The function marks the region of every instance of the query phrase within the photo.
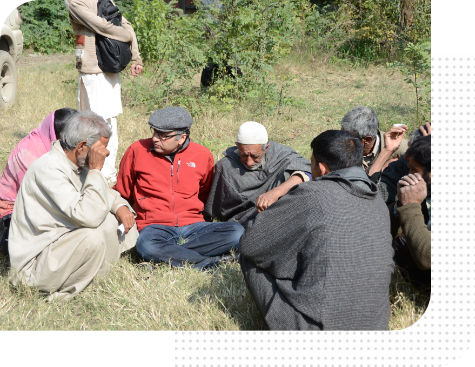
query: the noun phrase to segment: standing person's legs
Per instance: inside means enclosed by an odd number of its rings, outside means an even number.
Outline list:
[[[107,148],[111,153],[106,159],[103,167],[101,171],[109,184],[115,184],[117,179],[117,172],[115,167],[118,148],[118,139],[117,116],[109,117],[113,113],[122,113],[122,109],[120,101],[120,78],[118,75],[101,73],[99,74],[80,75],[78,81],[78,111],[92,111],[102,116],[111,129],[112,133]],[[104,105],[108,106],[112,103],[115,107],[107,109]],[[103,97],[110,94],[110,99]]]
[[[117,180],[117,172],[115,167],[117,154],[118,150],[118,140],[117,121],[117,117],[111,117],[113,118],[106,119],[106,123],[111,127],[112,133],[107,148],[110,152],[109,156],[105,160],[104,165],[101,171],[108,182],[115,184]]]
[[[237,223],[214,223],[201,222],[190,225],[181,227],[177,227],[158,225],[150,225],[141,230],[139,238],[137,242],[137,250],[142,257],[147,261],[154,260],[152,261],[169,263],[174,266],[181,267],[187,262],[191,264],[194,268],[203,269],[217,264],[221,259],[220,255],[227,253],[232,249],[238,249],[239,245],[239,241],[244,231],[243,227]]]

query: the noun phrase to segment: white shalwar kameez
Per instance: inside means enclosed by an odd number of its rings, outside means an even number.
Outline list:
[[[101,171],[108,182],[112,183],[116,183],[117,172],[115,166],[118,148],[118,141],[117,118],[118,114],[122,113],[120,75],[117,73],[105,73],[91,74],[79,73],[78,86],[78,111],[92,111],[103,117],[112,130],[112,134],[107,147],[111,154],[106,159],[102,170]]]

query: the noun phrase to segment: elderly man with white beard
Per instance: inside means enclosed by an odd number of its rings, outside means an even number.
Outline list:
[[[9,281],[15,286],[21,283],[37,288],[42,294],[48,295],[49,300],[58,297],[67,299],[82,291],[96,276],[105,274],[110,267],[111,263],[119,259],[120,254],[134,246],[138,237],[133,210],[117,191],[111,189],[100,171],[109,152],[106,147],[112,132],[101,116],[88,111],[76,114],[62,133],[61,140],[54,141],[50,151],[34,162],[29,168],[22,182],[12,216],[9,245],[12,273]],[[124,231],[118,230],[119,223],[123,223]]]
[[[246,228],[258,213],[262,212],[285,195],[294,186],[311,179],[311,172],[310,162],[301,156],[291,148],[268,140],[267,129],[261,124],[253,121],[249,121],[242,124],[237,134],[236,145],[223,152],[224,158],[218,161],[215,166],[215,173],[210,193],[203,213],[223,221],[237,222]]]

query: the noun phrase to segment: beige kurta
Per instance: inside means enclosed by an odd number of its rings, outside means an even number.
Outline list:
[[[135,214],[127,202],[121,198],[119,193],[108,186],[99,170],[81,170],[67,158],[58,141],[54,141],[52,145],[51,151],[41,157],[30,166],[21,185],[12,216],[9,241],[9,249],[12,272],[10,280],[15,287],[23,280],[27,285],[36,287],[42,292],[50,293],[54,296],[69,297],[75,295],[87,286],[98,273],[102,274],[106,272],[111,262],[118,260],[120,253],[133,247],[138,237],[138,233],[135,226],[127,235],[120,236],[117,230],[118,222],[114,215],[117,209],[122,205],[126,205]]]

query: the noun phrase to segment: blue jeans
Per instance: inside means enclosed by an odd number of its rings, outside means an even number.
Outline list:
[[[186,261],[193,267],[200,270],[211,267],[217,264],[221,259],[220,255],[230,252],[231,249],[238,250],[240,239],[245,229],[239,224],[232,222],[219,222],[215,223],[203,222],[199,222],[187,226],[177,227],[156,224],[147,226],[141,230],[136,246],[138,252],[144,260],[149,261],[170,263],[172,265],[178,267],[183,267]]]

